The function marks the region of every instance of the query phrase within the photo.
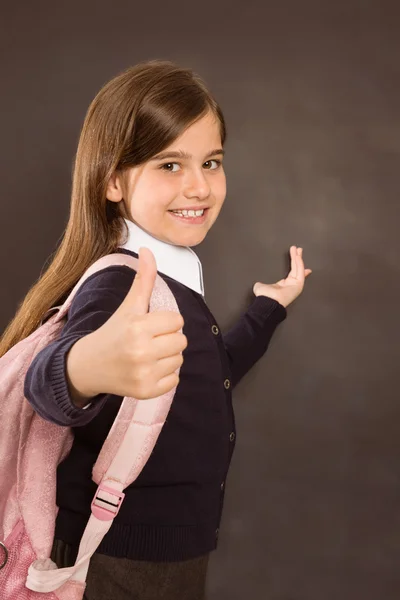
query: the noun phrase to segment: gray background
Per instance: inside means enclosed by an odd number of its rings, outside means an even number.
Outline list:
[[[254,281],[274,282],[287,274],[289,245],[303,246],[306,266],[314,269],[302,296],[288,308],[288,318],[277,330],[269,351],[235,390],[238,440],[229,479],[218,552],[213,554],[208,583],[208,600],[399,600],[400,594],[400,413],[398,373],[400,217],[398,203],[400,141],[400,10],[398,2],[348,0],[344,2],[309,1],[247,2],[236,6],[230,1],[183,3],[179,0],[171,3],[98,2],[26,2],[2,8],[0,39],[1,65],[1,272],[0,323],[2,331],[60,239],[68,218],[72,159],[87,106],[103,84],[124,68],[146,58],[165,58],[193,68],[204,77],[224,109],[228,127],[227,158],[228,196],[221,216],[205,242],[197,250],[204,264],[207,303],[224,330],[234,321],[250,300]]]

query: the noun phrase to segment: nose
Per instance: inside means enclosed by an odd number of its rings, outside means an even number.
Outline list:
[[[185,197],[190,198],[197,198],[201,200],[207,199],[211,192],[211,188],[203,170],[194,170],[187,174],[184,185],[184,193]]]

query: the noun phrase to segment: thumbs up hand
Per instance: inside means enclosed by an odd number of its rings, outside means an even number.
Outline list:
[[[179,313],[168,311],[147,312],[157,273],[155,258],[149,249],[141,248],[139,254],[139,267],[131,288],[120,306],[102,326],[77,342],[71,349],[67,364],[67,368],[71,386],[76,395],[87,399],[100,393],[108,393],[140,399],[147,399],[159,396],[173,389],[179,382],[179,377],[176,372],[183,362],[183,351],[187,345],[187,338],[182,332],[184,321]],[[79,364],[78,352],[81,341],[82,360],[91,355],[91,362],[87,361],[86,380],[82,382],[82,365],[75,370],[81,369],[79,377],[74,381],[74,366]],[[83,401],[78,401],[78,405],[83,405]]]

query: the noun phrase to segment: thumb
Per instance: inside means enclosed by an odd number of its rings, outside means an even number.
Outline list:
[[[262,283],[260,282],[256,282],[253,287],[253,292],[256,296],[258,292],[262,286]]]
[[[155,282],[157,271],[156,261],[152,252],[147,248],[139,248],[139,266],[131,288],[128,293],[123,304],[127,304],[130,312],[139,315],[143,315],[148,313],[150,301]]]

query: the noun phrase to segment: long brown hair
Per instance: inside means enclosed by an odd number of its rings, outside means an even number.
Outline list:
[[[68,294],[89,266],[99,258],[115,251],[121,242],[121,237],[127,230],[123,218],[131,218],[124,202],[115,203],[106,199],[107,182],[116,170],[123,172],[128,168],[142,164],[167,147],[192,123],[211,110],[220,123],[222,145],[226,137],[225,121],[221,109],[200,77],[190,69],[180,67],[170,61],[152,60],[137,64],[121,73],[104,85],[89,106],[81,132],[74,163],[69,220],[59,246],[45,271],[31,288],[19,306],[14,317],[5,330],[0,341],[0,356],[4,355],[9,349],[36,329],[49,309],[65,300]]]

